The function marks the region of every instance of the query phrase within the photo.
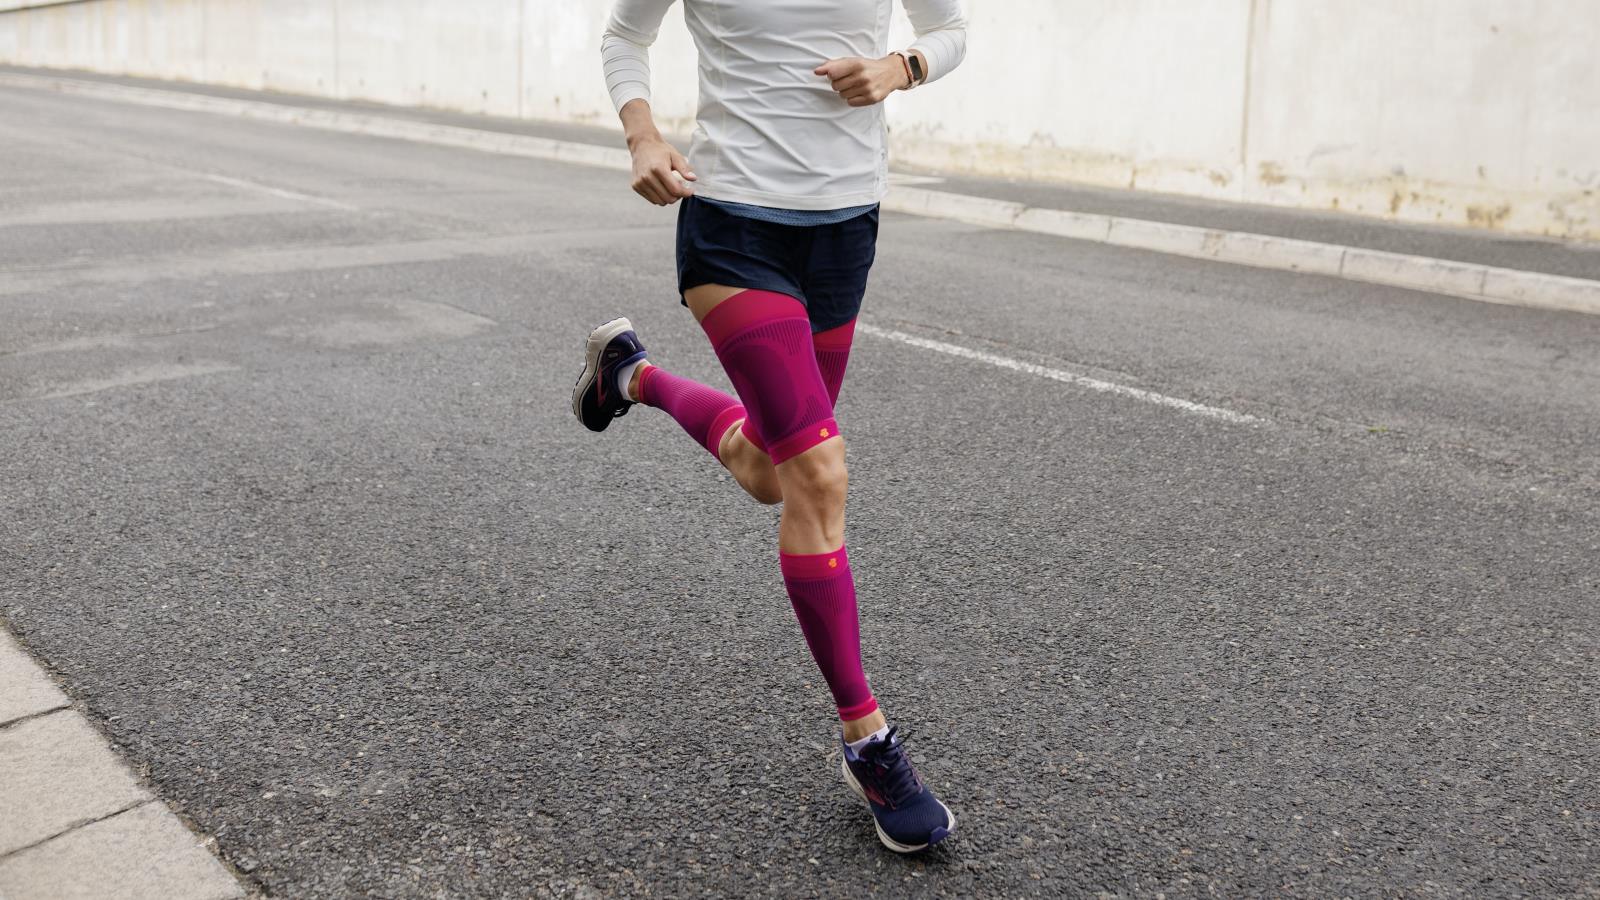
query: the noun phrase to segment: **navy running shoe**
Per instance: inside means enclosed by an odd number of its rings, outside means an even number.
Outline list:
[[[573,412],[586,428],[596,432],[603,431],[614,418],[624,415],[632,404],[622,393],[617,384],[617,374],[621,368],[644,359],[647,354],[627,318],[617,318],[595,329],[587,339],[585,366],[574,387],[572,404]]]
[[[842,771],[845,782],[870,805],[880,841],[890,849],[901,854],[920,851],[948,837],[955,827],[955,815],[927,789],[905,753],[896,727],[891,728],[885,737],[868,743],[858,755],[845,744]]]

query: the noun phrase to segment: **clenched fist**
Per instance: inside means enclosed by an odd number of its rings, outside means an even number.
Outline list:
[[[814,74],[829,78],[833,89],[852,107],[863,107],[877,104],[895,91],[909,86],[910,79],[900,55],[891,54],[880,59],[872,60],[856,57],[837,58],[827,61],[814,70]]]
[[[656,205],[669,205],[694,194],[690,182],[697,180],[685,157],[657,134],[630,142],[633,176],[632,187],[635,192]]]

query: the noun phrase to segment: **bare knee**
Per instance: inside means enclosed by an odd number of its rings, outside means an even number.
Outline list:
[[[779,464],[777,471],[784,495],[784,506],[779,529],[780,547],[790,553],[827,553],[839,548],[844,543],[845,498],[848,482],[842,439],[835,437]]]
[[[792,506],[798,503],[822,513],[831,513],[844,507],[848,486],[848,476],[842,439],[836,437],[817,445],[785,462],[777,468],[785,500]]]

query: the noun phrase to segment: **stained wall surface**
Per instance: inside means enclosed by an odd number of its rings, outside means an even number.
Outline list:
[[[1385,4],[1290,0],[968,0],[970,28],[968,62],[951,79],[890,99],[893,149],[898,164],[973,173],[1051,179],[1577,238],[1600,239],[1600,5],[1592,0],[1394,0]],[[0,0],[0,62],[186,80],[550,120],[608,124],[616,122],[599,75],[598,47],[609,0],[95,0],[62,4]],[[695,58],[679,6],[670,13],[653,52],[658,117],[684,131],[695,113]],[[898,15],[892,44],[908,43],[911,27]]]

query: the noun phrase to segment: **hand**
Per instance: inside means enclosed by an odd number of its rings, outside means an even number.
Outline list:
[[[828,77],[833,88],[853,107],[864,107],[879,103],[894,91],[910,86],[903,59],[895,53],[883,58],[875,60],[854,57],[840,58],[829,60],[814,70],[814,74]]]
[[[631,147],[633,180],[632,188],[638,194],[658,206],[666,206],[693,195],[692,183],[697,177],[691,170],[686,158],[658,135],[636,141]]]

